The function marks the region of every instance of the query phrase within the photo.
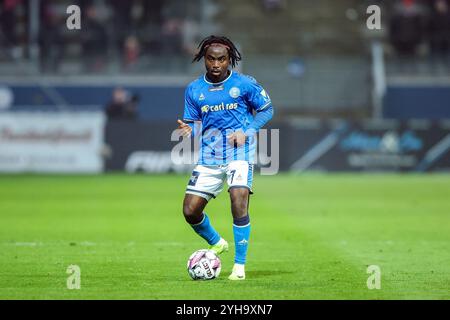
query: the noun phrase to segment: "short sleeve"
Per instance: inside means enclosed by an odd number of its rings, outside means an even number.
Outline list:
[[[192,90],[190,86],[186,88],[185,93],[185,103],[183,119],[185,120],[200,121],[201,119],[200,113],[198,108],[192,95]]]
[[[263,110],[265,109],[271,105],[271,100],[265,89],[256,82],[256,80],[253,80],[248,82],[246,97],[247,101],[252,108],[253,109],[258,112]]]

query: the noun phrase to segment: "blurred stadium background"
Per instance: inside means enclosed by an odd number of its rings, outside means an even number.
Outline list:
[[[174,242],[166,258],[159,258],[157,266],[162,268],[169,259],[181,265],[194,249],[193,236],[185,225],[179,209],[189,168],[171,163],[170,152],[176,142],[169,141],[177,119],[183,116],[184,87],[204,70],[203,63],[191,64],[199,40],[210,34],[225,35],[237,44],[244,57],[238,71],[254,76],[270,93],[276,113],[269,127],[280,129],[280,172],[353,172],[340,180],[339,175],[260,178],[262,198],[255,195],[254,208],[260,210],[261,232],[265,216],[268,224],[274,223],[262,202],[273,209],[277,208],[268,202],[283,201],[285,212],[306,209],[296,218],[323,237],[328,229],[333,238],[329,242],[346,243],[354,240],[353,252],[361,252],[354,264],[370,263],[366,249],[356,247],[357,242],[378,252],[380,241],[388,247],[398,239],[403,254],[395,257],[406,270],[409,244],[420,254],[413,257],[424,264],[432,251],[437,255],[430,263],[439,277],[430,280],[423,265],[422,273],[396,273],[399,285],[407,285],[406,280],[414,278],[431,287],[417,286],[405,288],[399,295],[381,295],[375,298],[403,297],[408,288],[416,298],[427,290],[439,290],[426,297],[448,298],[448,173],[450,169],[450,4],[445,0],[0,0],[0,216],[3,221],[3,297],[67,297],[49,289],[44,275],[60,272],[41,265],[36,269],[23,263],[18,270],[17,255],[30,263],[42,256],[55,258],[52,260],[59,269],[83,259],[82,250],[71,255],[62,249],[49,252],[39,244],[65,242],[86,247],[115,239],[109,247],[96,246],[108,262],[118,246],[125,258],[135,262],[136,258],[128,244],[135,243],[139,249],[137,261],[143,263],[138,277],[145,280],[144,271],[155,267],[139,260],[144,251],[159,255],[164,237],[175,237],[161,231],[151,239],[147,211],[174,212],[171,222],[166,215],[162,220],[168,223],[175,223],[177,230],[187,240],[187,248]],[[347,212],[353,196],[368,200],[348,216],[327,216],[320,197],[327,197],[336,212]],[[82,11],[81,30],[67,30],[68,5],[79,5]],[[368,30],[368,5],[380,5],[382,27],[380,30]],[[293,287],[288,295],[266,287],[268,298],[302,297]],[[355,297],[336,288],[309,297]],[[36,290],[31,292],[19,274],[31,274],[37,269],[44,277],[26,282]],[[281,275],[293,284],[299,278],[294,269]],[[165,295],[125,295],[123,290],[119,297],[171,297],[169,291]],[[350,228],[356,220],[363,224],[364,235]],[[278,241],[291,226],[280,224]],[[396,173],[434,172],[434,175],[397,175]],[[122,173],[148,173],[146,180]],[[372,218],[382,211],[379,219],[387,219],[377,227]],[[151,274],[163,286],[170,278]],[[83,181],[71,174],[94,174]],[[118,181],[101,173],[118,172]],[[146,248],[139,239],[146,239],[156,245]],[[228,226],[230,221],[217,217],[218,225]],[[394,173],[394,175],[364,175],[365,172]],[[247,290],[228,297],[249,297]],[[183,173],[181,175],[154,176],[153,173]],[[260,276],[271,279],[263,264]],[[227,204],[213,204],[213,208],[227,210]],[[395,229],[408,221],[414,223],[402,230]],[[90,297],[101,297],[104,291],[91,292]],[[330,221],[342,221],[338,231]],[[125,264],[116,271],[130,273]],[[279,188],[274,198],[269,185]],[[221,297],[199,292],[199,297]],[[30,251],[38,248],[43,255],[37,256]],[[374,298],[363,292],[356,298]],[[422,213],[427,212],[429,220],[423,223]],[[255,242],[264,240],[255,232]],[[132,216],[128,220],[120,209]],[[71,216],[57,214],[71,211]],[[53,254],[61,252],[61,260]],[[383,260],[380,252],[375,260]],[[338,232],[348,232],[348,238]],[[34,175],[56,173],[61,175]]]
[[[0,65],[0,113],[3,151],[0,160],[0,172],[79,171],[98,172],[124,169],[134,151],[145,151],[143,163],[130,169],[151,172],[178,171],[165,162],[173,144],[168,140],[176,119],[182,115],[184,86],[203,71],[203,63],[191,64],[192,56],[200,39],[209,34],[225,34],[238,44],[244,59],[238,70],[256,77],[269,91],[276,108],[275,120],[271,126],[281,128],[281,170],[447,171],[449,167],[450,72],[448,3],[444,1],[296,1],[280,0],[224,1],[219,3],[207,0],[179,1],[94,1],[6,0],[1,2]],[[367,9],[372,3],[382,7],[382,30],[369,30],[366,25]],[[81,30],[68,30],[66,8],[77,3],[82,9]],[[56,143],[63,151],[38,149],[47,143]],[[300,160],[309,151],[313,151],[307,159]],[[69,151],[77,149],[78,157]],[[71,121],[75,113],[79,121]]]

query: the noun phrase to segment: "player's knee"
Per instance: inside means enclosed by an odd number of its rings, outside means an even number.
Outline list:
[[[238,203],[232,206],[232,213],[234,218],[240,218],[244,217],[248,214],[246,205],[242,203]]]
[[[198,210],[195,205],[194,205],[191,203],[184,203],[183,206],[183,214],[184,216],[186,221],[191,224],[195,224],[199,222],[198,220],[201,218],[202,214],[202,210]]]
[[[234,217],[239,218],[246,216],[248,213],[248,192],[246,189],[240,190],[241,189],[237,189],[235,190],[231,190],[230,195],[231,193],[231,198],[232,212]]]

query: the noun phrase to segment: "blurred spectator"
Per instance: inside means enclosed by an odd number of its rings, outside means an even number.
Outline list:
[[[390,25],[390,39],[392,44],[398,53],[405,58],[414,55],[418,46],[422,42],[424,31],[423,16],[423,12],[415,0],[401,0],[394,8],[394,12],[391,18]]]
[[[38,49],[34,45],[28,49],[29,14],[36,11],[30,11],[32,0],[0,0],[0,59],[39,57],[41,73],[57,73],[63,70],[75,70],[75,72],[101,72],[118,70],[132,72],[143,72],[162,67],[164,71],[185,72],[187,68],[184,55],[192,56],[197,50],[197,45],[204,29],[212,30],[217,20],[207,15],[214,10],[199,9],[197,2],[157,0],[76,0],[71,2],[67,0],[39,0],[39,10]],[[69,4],[78,4],[82,11],[81,30],[69,30],[65,28],[67,16],[66,9]]]
[[[289,74],[292,78],[297,78],[299,79],[304,75],[305,71],[305,65],[303,61],[300,57],[293,57],[289,62],[287,66],[287,70]]]
[[[200,30],[201,32],[200,25],[193,19],[189,19],[189,18],[184,21],[182,28],[182,40],[183,52],[189,56],[192,56],[196,54],[198,50],[197,46],[201,39],[200,40],[201,35]]]
[[[263,6],[266,11],[277,11],[283,9],[285,6],[284,0],[262,0],[262,2]]]
[[[122,50],[122,48],[126,38],[130,32],[132,28],[132,15],[131,15],[133,4],[132,0],[123,1],[125,0],[109,0],[113,11],[113,19],[114,21],[113,25],[114,33],[113,31],[114,40],[114,44],[116,49]]]
[[[138,64],[140,56],[140,45],[138,40],[136,36],[128,36],[125,40],[123,52],[123,65],[125,70],[128,71],[132,71]]]
[[[2,44],[7,48],[11,50],[10,53],[13,57],[19,57],[21,51],[19,47],[19,38],[17,30],[18,22],[17,24],[16,9],[17,7],[22,4],[23,0],[4,0],[0,2],[0,44]]]
[[[41,71],[45,73],[52,73],[57,72],[61,61],[64,55],[64,39],[62,33],[63,29],[59,25],[65,24],[64,17],[59,13],[55,4],[47,0],[41,1],[40,13],[41,27],[39,31],[38,41],[40,46],[40,63]]]
[[[450,5],[448,0],[435,0],[433,4],[431,16],[429,22],[429,40],[432,63],[435,68],[441,63],[444,64],[447,69],[450,65]]]
[[[137,115],[137,106],[139,102],[139,97],[136,95],[130,95],[130,93],[121,87],[114,88],[112,95],[112,100],[107,104],[105,109],[108,119],[135,119]]]
[[[85,14],[85,18],[83,22],[83,29],[89,32],[81,32],[81,39],[83,50],[83,54],[87,71],[92,72],[101,71],[106,66],[108,40],[106,31],[104,27],[98,20],[96,9],[94,5],[89,5],[86,9]]]
[[[179,59],[181,54],[183,53],[183,36],[182,32],[183,20],[176,18],[168,18],[163,24],[161,34],[161,50],[164,72],[170,72],[182,69],[184,67],[182,61]]]
[[[164,0],[153,0],[149,1],[143,1],[143,11],[144,11],[143,15],[142,20],[145,24],[149,22],[156,25],[161,25],[163,21],[162,15],[162,11],[164,2]]]
[[[162,30],[162,37],[161,41],[162,49],[162,53],[165,55],[175,55],[180,53],[182,42],[182,34],[181,30],[182,26],[182,21],[177,18],[169,18],[163,23]]]

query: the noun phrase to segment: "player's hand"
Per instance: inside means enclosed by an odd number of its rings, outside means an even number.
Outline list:
[[[192,129],[189,125],[178,119],[177,121],[179,125],[178,128],[179,129],[181,130],[181,133],[183,137],[190,137],[192,133]]]
[[[235,145],[238,147],[239,147],[245,144],[246,139],[246,135],[241,131],[237,131],[231,134],[227,137],[230,144]]]

